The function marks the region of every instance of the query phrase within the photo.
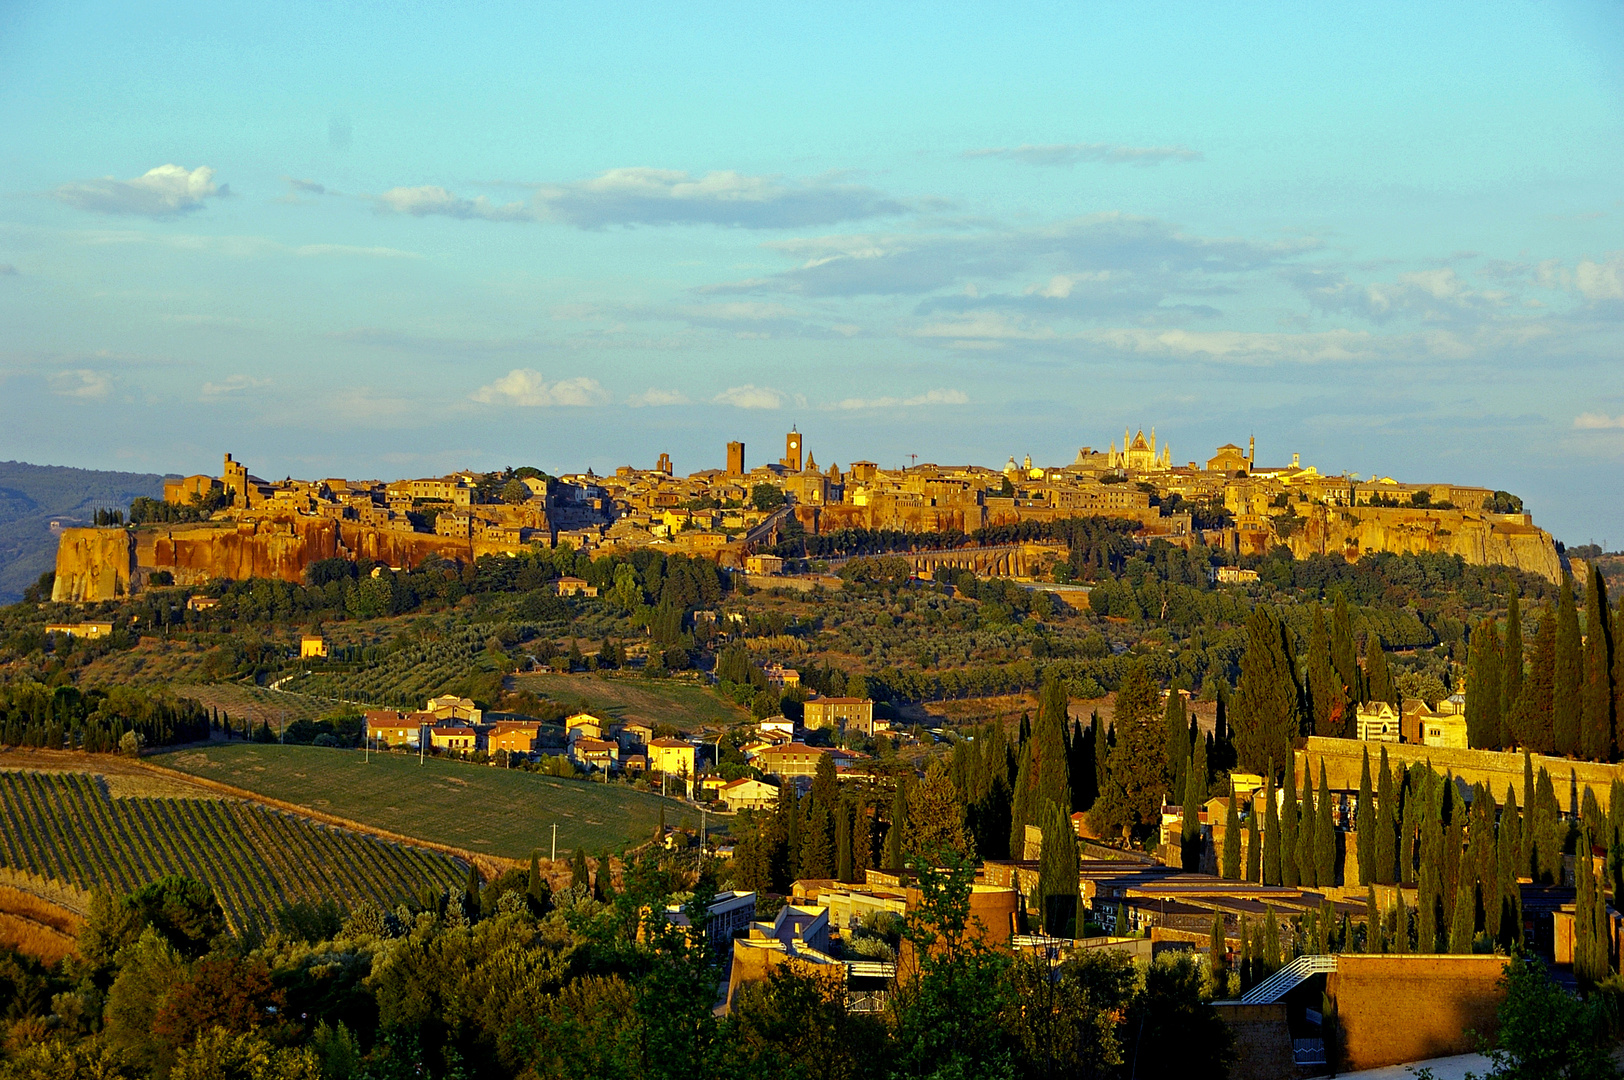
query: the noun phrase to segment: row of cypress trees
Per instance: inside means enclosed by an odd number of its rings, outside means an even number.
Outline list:
[[[1618,647],[1624,635],[1624,604],[1609,606],[1604,577],[1592,567],[1584,591],[1584,617],[1581,623],[1573,576],[1565,573],[1555,608],[1546,607],[1539,614],[1534,639],[1525,661],[1521,609],[1515,590],[1510,597],[1503,636],[1497,619],[1485,618],[1471,631],[1466,684],[1466,716],[1469,746],[1487,749],[1525,748],[1534,752],[1609,762],[1624,756],[1624,733],[1617,722],[1624,713],[1624,650]]]

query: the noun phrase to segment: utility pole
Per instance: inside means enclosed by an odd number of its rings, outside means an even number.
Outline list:
[[[419,735],[419,748],[420,752],[419,761],[420,768],[424,763],[425,736],[428,726],[420,724]]]
[[[555,823],[551,826],[552,832],[552,840],[551,857],[550,861],[556,862],[556,842],[558,825]]]
[[[701,806],[702,818],[702,833],[700,854],[702,861],[705,854],[708,832],[707,826],[708,824],[708,808]]]

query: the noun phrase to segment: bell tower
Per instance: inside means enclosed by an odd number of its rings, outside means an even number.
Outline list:
[[[792,424],[792,431],[786,435],[786,452],[781,464],[790,471],[798,473],[803,470],[802,439],[800,434]]]

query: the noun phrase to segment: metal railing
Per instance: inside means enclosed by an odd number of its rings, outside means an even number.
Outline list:
[[[1263,1004],[1277,1001],[1294,988],[1314,975],[1337,971],[1337,956],[1325,954],[1309,954],[1298,957],[1246,992],[1239,1000],[1244,1004]]]

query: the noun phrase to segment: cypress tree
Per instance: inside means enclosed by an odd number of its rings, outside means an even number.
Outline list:
[[[1365,651],[1365,681],[1367,685],[1367,700],[1373,702],[1386,702],[1398,706],[1396,687],[1392,678],[1379,633],[1372,631],[1366,636]]]
[[[1466,721],[1469,746],[1473,748],[1498,749],[1501,723],[1499,713],[1500,678],[1498,641],[1494,620],[1488,618],[1481,621],[1471,634],[1466,685]]]
[[[1437,928],[1436,911],[1438,899],[1437,875],[1435,866],[1428,860],[1423,860],[1419,871],[1417,935],[1417,953],[1435,953]]]
[[[1372,885],[1367,887],[1366,914],[1366,934],[1365,953],[1370,954],[1379,954],[1385,951],[1383,944],[1382,919],[1378,909],[1374,887]]]
[[[1045,807],[1039,865],[1039,889],[1044,932],[1053,936],[1075,937],[1075,921],[1078,911],[1079,883],[1079,857],[1077,839],[1068,815],[1051,800]]]
[[[1529,846],[1533,854],[1531,869],[1534,880],[1554,884],[1560,884],[1562,872],[1562,851],[1566,834],[1566,827],[1561,821],[1551,778],[1545,769],[1541,768],[1538,775],[1533,809],[1530,818],[1530,832]]]
[[[1496,922],[1498,927],[1497,942],[1507,947],[1516,941],[1518,927],[1514,924],[1517,918],[1516,899],[1520,897],[1519,875],[1520,845],[1520,816],[1514,788],[1508,785],[1507,795],[1501,812],[1497,838],[1497,852],[1496,861],[1498,872],[1496,907],[1498,911]]]
[[[1288,888],[1295,888],[1300,884],[1302,863],[1300,856],[1301,830],[1300,807],[1296,792],[1295,771],[1288,756],[1288,765],[1285,772],[1285,786],[1281,806],[1280,884]]]
[[[885,846],[885,869],[898,870],[903,868],[904,835],[906,826],[908,806],[906,789],[903,783],[899,780],[893,799],[891,811],[891,821],[886,835]],[[1010,856],[1014,857],[1017,849],[1012,849]]]
[[[1011,796],[1011,806],[1008,841],[1010,858],[1018,860],[1024,858],[1025,828],[1034,813],[1031,757],[1032,743],[1030,738],[1023,738],[1016,752],[1017,764],[1015,781]],[[1023,716],[1023,729],[1027,726]]]
[[[1502,706],[1507,737],[1502,741],[1504,746],[1527,746],[1520,710],[1524,678],[1524,644],[1519,592],[1513,582],[1508,600],[1505,638],[1501,653],[1503,679]]]
[[[1325,764],[1322,758],[1321,764],[1315,832],[1315,856],[1317,886],[1323,889],[1335,888],[1337,873],[1337,836],[1334,824]]]
[[[1580,754],[1583,706],[1580,631],[1571,574],[1564,572],[1557,613],[1552,682],[1552,714],[1556,749],[1562,756],[1575,757]]]
[[[1369,700],[1358,663],[1356,645],[1353,637],[1349,612],[1345,596],[1341,589],[1333,590],[1333,613],[1330,630],[1330,650],[1333,663],[1344,689],[1343,714],[1351,721],[1353,704]]]
[[[1475,879],[1468,875],[1458,883],[1449,938],[1449,952],[1453,954],[1471,954],[1475,928]]]
[[[1165,758],[1165,742],[1156,716],[1161,702],[1146,661],[1140,660],[1131,666],[1117,692],[1116,710],[1117,744],[1112,748],[1100,796],[1090,816],[1099,830],[1129,830],[1158,821],[1166,790],[1168,770]]]
[[[542,885],[542,880],[539,868],[539,852],[533,849],[527,885],[527,895],[539,899]]]
[[[1408,906],[1401,891],[1396,891],[1395,895],[1394,918],[1394,930],[1392,938],[1392,952],[1399,954],[1407,954],[1410,950],[1410,919]]]
[[[1524,816],[1520,819],[1518,836],[1519,844],[1518,872],[1520,876],[1526,873],[1537,880],[1537,875],[1533,873],[1534,863],[1533,831],[1532,827],[1535,802],[1535,784],[1530,755],[1525,749],[1524,756],[1523,800]]]
[[[1199,872],[1203,852],[1202,835],[1199,812],[1206,795],[1206,785],[1204,753],[1200,747],[1194,747],[1186,764],[1186,782],[1182,800],[1182,811],[1181,860],[1183,869],[1187,872]]]
[[[836,863],[835,876],[839,881],[846,882],[853,881],[853,851],[850,807],[843,802],[835,808],[836,828]]]
[[[1241,828],[1237,805],[1238,801],[1232,788],[1229,796],[1226,817],[1224,842],[1220,864],[1220,877],[1229,880],[1236,880],[1240,879]]]
[[[1263,845],[1260,835],[1260,813],[1255,797],[1248,815],[1247,828],[1247,839],[1245,880],[1256,883],[1262,883],[1263,879],[1262,869]]]
[[[1163,713],[1164,749],[1169,771],[1169,792],[1180,797],[1185,793],[1187,772],[1191,749],[1188,724],[1182,696],[1175,686],[1168,691]]]
[[[1265,783],[1264,832],[1262,850],[1262,879],[1264,884],[1277,885],[1282,884],[1282,867],[1286,859],[1283,852],[1280,818],[1277,808],[1274,790],[1273,769],[1271,764]]]
[[[1065,680],[1053,674],[1045,676],[1040,692],[1039,710],[1029,738],[1023,741],[1012,809],[1010,854],[1024,849],[1026,825],[1041,825],[1040,816],[1047,801],[1053,801],[1059,806],[1071,806],[1071,786],[1065,736],[1068,723],[1069,699]]]
[[[1312,605],[1311,628],[1307,646],[1307,664],[1306,679],[1313,734],[1322,737],[1341,736],[1345,687],[1332,661],[1330,642],[1321,608],[1317,603]]]
[[[590,889],[590,873],[584,849],[578,847],[575,852],[571,864],[572,878],[571,882],[572,888],[579,888]]]
[[[480,909],[480,895],[482,887],[482,878],[476,865],[471,862],[469,866],[464,896],[464,909],[470,919],[477,917]]]
[[[1397,880],[1398,846],[1396,811],[1397,797],[1388,764],[1386,748],[1381,749],[1377,798],[1375,849],[1375,882],[1386,885],[1394,884]]]
[[[604,902],[609,902],[614,898],[615,892],[613,886],[610,854],[606,851],[600,854],[593,885],[594,899]]]
[[[1615,607],[1612,637],[1613,655],[1611,680],[1613,688],[1613,713],[1615,720],[1615,734],[1614,759],[1624,757],[1624,597]]]
[[[1301,730],[1300,693],[1284,627],[1266,605],[1256,607],[1248,622],[1246,648],[1241,661],[1241,672],[1231,720],[1239,765],[1256,771],[1269,762],[1288,762]]]
[[[1367,746],[1363,751],[1360,784],[1355,811],[1356,847],[1357,861],[1360,883],[1371,884],[1376,881],[1376,826],[1369,755]]]
[[[1215,911],[1209,941],[1209,968],[1211,972],[1214,998],[1223,999],[1228,998],[1228,966],[1227,947],[1223,914]]]
[[[1240,992],[1244,995],[1254,983],[1255,979],[1254,963],[1252,957],[1250,928],[1247,916],[1243,913],[1240,918],[1239,936],[1240,944]]]
[[[1605,761],[1611,757],[1614,741],[1614,726],[1612,674],[1613,648],[1605,581],[1598,569],[1592,567],[1586,594],[1586,615],[1584,649],[1583,720],[1582,752],[1591,761]]]
[[[1263,950],[1264,963],[1270,975],[1282,965],[1282,951],[1278,920],[1272,905],[1266,907]]]
[[[1523,745],[1548,755],[1556,750],[1554,726],[1554,684],[1556,660],[1557,621],[1553,611],[1547,607],[1541,613],[1532,650],[1528,676],[1524,679],[1517,709],[1523,733]]]

